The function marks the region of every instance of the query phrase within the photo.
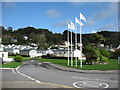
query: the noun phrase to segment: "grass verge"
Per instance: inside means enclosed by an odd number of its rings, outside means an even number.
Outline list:
[[[21,66],[21,62],[12,62],[8,63],[5,64],[1,65],[0,64],[0,68],[15,68],[19,66],[20,64]]]
[[[84,65],[82,66],[84,67],[80,68],[80,60],[78,60],[78,67],[75,67],[75,59],[74,62],[74,66],[67,66],[67,60],[61,59],[40,59],[39,61],[45,62],[49,62],[63,66],[68,67],[75,68],[85,70],[118,70],[120,66],[118,63],[118,60],[116,59],[110,59],[108,60],[108,64],[96,65]],[[119,66],[118,67],[118,65],[119,65]]]

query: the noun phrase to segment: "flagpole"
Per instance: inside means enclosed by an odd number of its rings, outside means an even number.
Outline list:
[[[72,58],[73,60],[72,55],[73,54],[72,51],[73,53],[72,46],[72,28],[71,30],[71,66],[73,66],[73,62]]]
[[[67,33],[68,45],[68,67],[69,65],[69,27]]]
[[[80,26],[80,66],[82,69],[82,37],[81,28],[81,24]],[[80,21],[81,23],[81,18]]]
[[[75,35],[75,50],[77,50],[77,29],[74,30],[76,30]],[[76,66],[77,68],[77,57],[75,57]]]

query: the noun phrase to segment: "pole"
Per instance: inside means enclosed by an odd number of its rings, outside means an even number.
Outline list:
[[[67,33],[68,45],[68,67],[69,65],[69,28]]]
[[[77,50],[77,30],[76,28],[75,37],[75,50]],[[75,58],[76,68],[77,66],[77,57],[75,57]]]
[[[72,46],[72,29],[71,31],[71,66],[73,66],[73,62],[72,58],[73,60],[72,55],[73,54],[72,51],[73,53]]]
[[[80,26],[80,66],[82,69],[82,37],[81,28],[81,24]],[[81,20],[80,21],[81,23]]]

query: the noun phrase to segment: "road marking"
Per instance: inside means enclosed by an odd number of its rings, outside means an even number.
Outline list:
[[[16,69],[17,73],[18,73],[23,76],[29,78],[29,79],[34,81],[38,83],[41,83],[41,81],[35,79],[29,76],[24,74],[19,71],[18,72],[19,67],[17,68]]]
[[[15,73],[16,73],[14,68],[13,70],[12,68],[12,72]]]
[[[96,82],[92,82],[88,81],[89,82],[85,81],[87,82],[83,81],[76,81],[78,82],[74,82],[73,85],[74,87],[79,88],[90,88],[88,87],[94,88],[98,88],[103,85],[104,85],[106,86],[102,88],[108,88],[110,86],[108,84],[104,83],[98,83],[97,81],[97,86],[96,84],[95,86]],[[77,84],[78,84],[78,85],[77,86]],[[79,85],[80,85],[80,86],[79,87]]]
[[[82,79],[91,80],[102,81],[109,82],[113,82],[118,83],[118,81],[114,81],[108,80],[110,81],[106,80],[94,79],[85,78],[77,77],[71,77],[77,79]]]
[[[42,82],[33,78],[22,73],[18,70],[20,67],[20,66],[16,68],[15,68],[17,73],[18,73],[23,76],[28,78],[38,83],[43,84],[53,85],[66,88],[75,88],[73,87],[72,87],[64,85],[57,84],[51,83]]]
[[[12,68],[0,68],[0,70],[4,70],[7,69],[5,70],[10,69],[14,69]]]

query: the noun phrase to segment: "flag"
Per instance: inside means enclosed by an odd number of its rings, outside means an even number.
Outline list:
[[[75,30],[75,26],[73,22],[70,22],[70,24],[68,24],[68,28],[71,29]]]
[[[68,23],[68,28],[71,29],[70,23],[69,25]]]
[[[79,19],[75,17],[75,22],[82,26],[83,26],[83,22],[82,24]]]
[[[71,20],[70,25],[71,23],[71,27],[74,31],[75,30],[75,26],[73,22]]]
[[[81,14],[83,13],[80,13],[80,19],[85,21],[86,23],[86,18]]]

